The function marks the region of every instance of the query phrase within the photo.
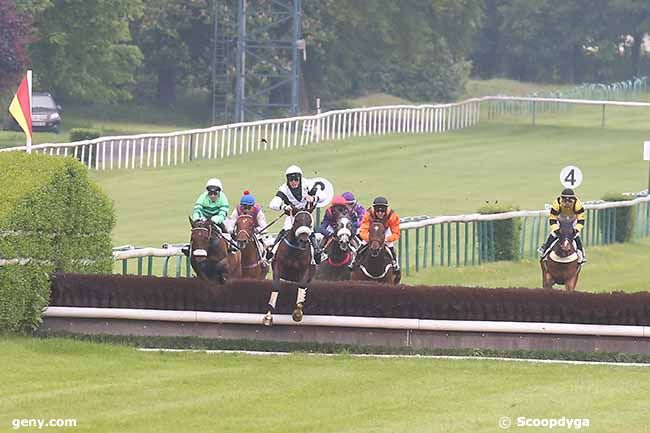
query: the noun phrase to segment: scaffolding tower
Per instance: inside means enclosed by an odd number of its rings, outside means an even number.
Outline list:
[[[304,43],[302,39],[301,0],[237,0],[237,30],[235,63],[236,67],[235,101],[234,118],[236,122],[288,114],[295,115],[299,113],[299,93],[300,61],[299,50],[304,50]]]

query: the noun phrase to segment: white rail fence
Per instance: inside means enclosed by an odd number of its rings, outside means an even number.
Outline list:
[[[332,111],[315,115],[241,123],[168,133],[107,137],[70,143],[48,143],[31,146],[33,152],[64,156],[74,156],[86,164],[89,169],[102,170],[112,170],[160,167],[182,164],[195,159],[219,159],[251,152],[266,151],[361,136],[392,134],[439,133],[473,126],[479,121],[481,99],[471,99],[460,103],[416,106],[402,105]],[[26,146],[0,149],[4,151],[26,151]]]

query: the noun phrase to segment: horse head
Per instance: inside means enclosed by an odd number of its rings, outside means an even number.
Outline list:
[[[337,220],[336,229],[336,233],[335,231],[337,241],[341,250],[346,251],[349,249],[350,241],[352,234],[352,223],[347,215],[343,215]]]
[[[382,223],[378,222],[373,222],[370,227],[369,234],[369,252],[372,257],[377,257],[384,248],[385,236],[385,227]]]
[[[237,243],[239,249],[241,250],[245,249],[249,242],[254,239],[254,228],[255,222],[254,218],[250,215],[240,215],[237,219],[235,225],[235,239],[234,239]]]
[[[561,250],[562,256],[567,256],[576,252],[574,244],[575,231],[574,229],[575,217],[561,215],[558,219],[560,225],[559,242],[558,240],[559,249]]]
[[[191,231],[190,248],[191,257],[198,262],[201,262],[207,259],[208,251],[214,228],[212,222],[208,219],[203,219],[194,221],[190,218]]]
[[[309,247],[310,241],[310,237],[313,231],[312,229],[313,221],[312,217],[310,213],[305,211],[300,211],[295,215],[292,230],[293,237],[300,247],[305,248]]]

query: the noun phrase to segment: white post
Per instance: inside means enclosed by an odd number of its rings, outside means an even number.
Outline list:
[[[32,119],[32,112],[31,114],[32,108],[32,70],[27,70],[27,79],[28,89],[29,101],[30,111],[29,115],[30,117],[29,122],[31,125]],[[26,152],[31,154],[32,150],[32,140],[30,134],[26,134]]]

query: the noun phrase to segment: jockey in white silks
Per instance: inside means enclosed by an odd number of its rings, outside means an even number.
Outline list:
[[[303,178],[303,173],[300,167],[293,165],[286,169],[285,174],[286,178],[286,182],[279,186],[278,191],[269,204],[269,208],[276,211],[282,211],[287,214],[282,229],[276,239],[273,250],[274,251],[277,244],[292,227],[294,220],[294,215],[299,211],[307,211],[311,213],[315,207],[318,200],[315,194],[314,182],[309,179]],[[314,250],[314,259],[317,264],[320,263],[320,251],[312,226],[312,231],[310,235],[311,244]]]

